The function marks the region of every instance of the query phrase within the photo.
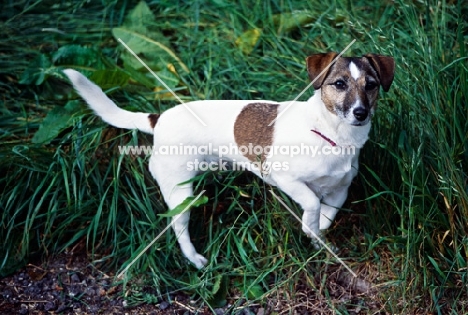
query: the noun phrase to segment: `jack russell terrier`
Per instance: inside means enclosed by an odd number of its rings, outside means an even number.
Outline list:
[[[229,161],[262,166],[249,169],[269,184],[277,186],[303,208],[302,229],[311,238],[330,226],[337,212],[347,197],[347,192],[352,180],[357,174],[359,152],[368,138],[371,118],[375,111],[380,85],[386,93],[392,84],[394,73],[394,60],[390,57],[373,54],[368,54],[362,57],[340,57],[327,69],[337,56],[334,52],[311,55],[306,59],[308,75],[313,82],[315,93],[308,101],[291,103],[253,100],[239,100],[219,101],[213,100],[195,101],[176,106],[160,114],[136,113],[121,109],[104,94],[102,90],[77,71],[70,69],[63,70],[76,90],[94,111],[106,122],[118,128],[135,129],[154,135],[154,150],[166,146],[182,146],[203,147],[209,144],[211,148],[234,147],[240,150],[213,150],[208,153],[204,150],[188,150],[182,154],[152,154],[149,163],[149,170],[158,183],[169,209],[173,209],[194,194],[191,180],[199,170],[193,166],[195,162]],[[190,212],[186,211],[173,217],[172,225],[183,253],[199,270],[208,260],[197,252],[190,239],[188,228]],[[195,119],[194,114],[207,125],[205,126]],[[308,148],[316,148],[312,153]],[[302,149],[293,151],[293,147]]]

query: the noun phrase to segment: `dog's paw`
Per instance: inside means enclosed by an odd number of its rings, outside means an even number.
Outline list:
[[[207,263],[208,262],[206,258],[203,256],[197,253],[191,257],[188,257],[191,263],[198,269],[202,269]]]
[[[325,237],[321,236],[320,238],[322,242],[321,243],[318,239],[314,238],[311,239],[311,243],[315,250],[318,250],[316,251],[323,249],[330,251],[331,250],[334,254],[338,253],[339,249],[340,248],[331,243],[326,241]]]

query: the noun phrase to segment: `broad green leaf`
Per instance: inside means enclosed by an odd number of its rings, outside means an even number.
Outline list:
[[[162,44],[167,47],[169,47],[170,43],[168,39],[161,33],[159,28],[156,28],[156,18],[149,7],[145,1],[141,1],[128,13],[121,27],[132,30],[138,33],[146,36]]]
[[[128,82],[130,75],[123,71],[117,69],[115,70],[98,70],[93,72],[89,78],[92,81],[103,89],[106,89],[118,86],[125,86]]]
[[[95,49],[73,44],[71,45],[66,45],[61,47],[55,52],[52,55],[40,54],[31,62],[26,70],[22,74],[19,83],[24,84],[30,84],[41,85],[50,76],[60,77],[60,68],[55,66],[65,65],[69,66],[71,65],[89,68],[92,69],[100,69],[104,68],[101,53]]]
[[[212,292],[213,296],[207,301],[210,306],[214,308],[222,307],[226,305],[227,301],[227,297],[229,285],[229,278],[225,275],[217,275],[216,278],[213,288]]]
[[[26,70],[22,74],[19,83],[22,84],[30,84],[41,85],[44,81],[52,66],[52,64],[48,56],[43,54],[39,54],[30,64]]]
[[[151,10],[148,6],[145,1],[140,1],[128,14],[125,18],[123,25],[128,26],[134,29],[140,28],[145,29],[150,25],[155,22],[155,17]]]
[[[145,57],[140,57],[150,68],[159,70],[165,68],[170,63],[176,61],[184,71],[189,72],[187,67],[176,55],[171,49],[159,42],[148,37],[147,36],[129,28],[119,27],[121,28],[113,28],[112,31],[114,37],[121,40],[137,55],[141,54]],[[134,69],[143,69],[144,67],[131,53],[126,50],[122,53],[122,58],[126,66],[128,66]]]
[[[248,298],[252,300],[261,298],[264,294],[264,290],[262,286],[257,282],[252,279],[247,278],[243,281],[235,280],[234,284],[239,290],[244,292],[244,293]]]
[[[82,101],[70,101],[63,107],[56,107],[49,112],[40,126],[38,131],[34,135],[32,139],[32,143],[39,143],[46,144],[58,136],[61,131],[73,125],[74,119],[84,113],[85,109],[81,102]]]
[[[134,69],[126,68],[125,72],[131,80],[147,87],[155,92],[167,89],[150,73],[146,72],[140,72]],[[155,72],[169,87],[175,90],[179,82],[179,78],[175,75],[165,70]],[[159,95],[154,93],[152,99],[164,99]],[[173,99],[173,95],[168,92],[170,95],[169,99]]]
[[[137,82],[142,85],[146,86],[147,88],[152,89],[155,87],[155,81],[153,80],[157,80],[154,77],[150,78],[146,76],[146,73],[140,72],[134,69],[130,68],[126,68],[125,70],[130,76],[131,80]]]
[[[257,28],[246,31],[234,41],[237,47],[238,46],[244,54],[250,54],[253,50],[259,39],[261,34],[261,30]]]
[[[142,0],[127,15],[121,27],[112,29],[113,36],[118,40],[122,41],[129,49],[126,47],[122,49],[121,59],[123,60],[125,69],[129,72],[134,80],[150,88],[163,85],[145,68],[145,64],[166,84],[173,89],[179,84],[180,80],[178,75],[173,65],[175,63],[186,72],[190,72],[187,67],[169,47],[169,42],[159,30],[155,29],[156,19],[147,4]],[[174,69],[174,71],[169,70]]]
[[[209,201],[207,196],[203,196],[195,200],[196,197],[192,196],[191,197],[187,197],[183,202],[173,209],[171,210],[167,213],[163,214],[159,214],[159,216],[166,217],[172,217],[181,213],[189,207],[197,207],[201,205],[205,204]]]
[[[273,16],[273,20],[274,24],[278,27],[278,32],[289,32],[301,26],[303,26],[316,20],[312,13],[308,11],[294,11],[292,12],[277,14]]]
[[[249,287],[246,293],[247,293],[248,298],[253,300],[260,299],[264,293],[264,291],[261,285],[257,284],[256,284],[249,286]]]
[[[102,61],[101,54],[98,50],[89,47],[73,44],[60,47],[52,56],[52,61],[54,65],[74,65],[78,66],[89,67],[93,69],[100,69],[104,68]]]
[[[177,86],[180,80],[179,79],[177,75],[172,72],[166,67],[154,73],[168,86],[173,89]],[[150,73],[146,73],[146,77],[153,82],[153,88],[156,84],[156,86],[164,86]]]

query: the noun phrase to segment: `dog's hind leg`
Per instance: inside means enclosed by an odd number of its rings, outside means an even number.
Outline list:
[[[184,163],[177,163],[179,157],[159,156],[152,156],[149,165],[150,171],[159,184],[161,192],[168,206],[171,210],[181,204],[187,198],[193,196],[193,187],[192,183],[180,184],[189,180],[195,176],[196,172],[187,170]],[[173,217],[171,225],[176,235],[179,244],[184,255],[200,270],[207,262],[206,258],[198,254],[190,239],[188,227],[189,226],[190,210],[184,212]],[[164,161],[169,158],[171,161]]]
[[[195,248],[192,242],[191,242],[188,230],[188,224],[190,216],[190,210],[187,211],[172,218],[172,226],[177,237],[179,244],[184,255],[194,264],[196,268],[200,269],[204,267],[207,263],[207,259],[202,255],[197,253]]]

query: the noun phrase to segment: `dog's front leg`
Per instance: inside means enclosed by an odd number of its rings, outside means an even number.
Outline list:
[[[304,211],[302,219],[302,231],[311,238],[314,244],[316,241],[316,237],[320,237],[319,223],[320,221],[320,208],[321,206],[320,201],[311,189],[303,182],[295,180],[287,180],[283,179],[281,180],[275,179],[278,187],[300,205]]]
[[[342,206],[345,201],[347,197],[348,191],[348,186],[341,186],[343,187],[336,188],[334,192],[330,194],[324,196],[321,207],[320,224],[320,230],[325,230],[329,228],[333,221],[337,213]]]

